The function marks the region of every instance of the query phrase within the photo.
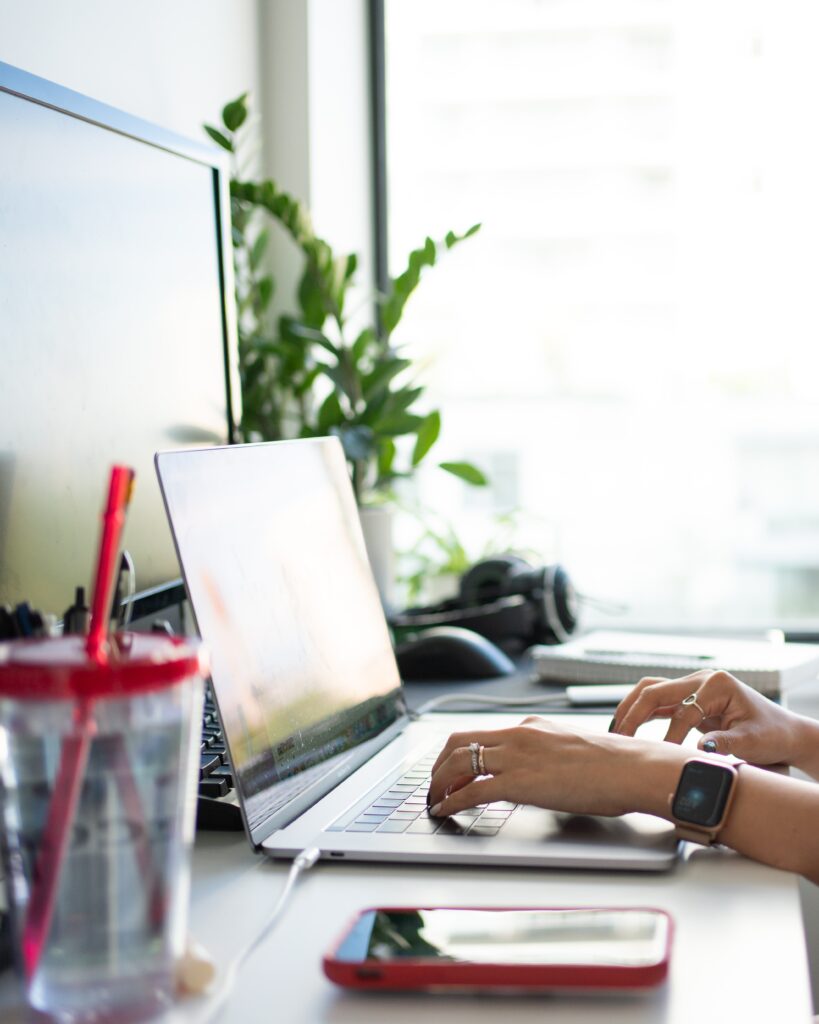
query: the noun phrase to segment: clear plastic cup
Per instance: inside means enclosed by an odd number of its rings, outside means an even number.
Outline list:
[[[204,658],[201,649],[187,641],[151,635],[121,634],[112,641],[104,663],[88,656],[83,636],[0,643],[0,769],[6,885],[19,968],[31,1006],[59,1018],[75,1021],[142,1016],[167,1005],[173,997],[175,962],[185,947],[201,719]]]

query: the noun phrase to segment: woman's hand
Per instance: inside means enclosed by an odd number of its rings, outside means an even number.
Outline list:
[[[452,734],[433,766],[429,795],[431,814],[444,817],[483,803],[505,801],[535,805],[552,810],[605,815],[615,815],[634,810],[652,810],[663,805],[680,770],[682,752],[658,744],[578,731],[554,721],[531,717],[518,726],[506,729]],[[657,779],[647,780],[651,773],[641,771],[641,759],[672,764],[667,787]],[[475,742],[482,746],[486,777],[475,778],[472,769],[472,755],[468,745]]]
[[[507,729],[452,734],[433,767],[429,793],[431,815],[449,816],[480,804],[504,801],[536,805],[550,810],[607,815],[641,811],[671,820],[669,795],[674,792],[690,752],[676,743],[658,743],[615,734],[590,734],[554,721],[528,717],[521,725]],[[819,885],[819,786],[748,765],[741,770],[730,813],[719,841],[764,863],[800,873]],[[773,706],[773,714],[760,696],[724,673],[699,673],[679,681],[644,680],[618,710],[618,724],[629,729],[660,713],[672,718],[669,738],[685,734],[698,723],[672,717],[679,702],[693,692],[706,701],[710,716],[728,725],[724,734],[742,738],[733,749],[746,751],[746,739],[760,753],[782,758],[771,751],[789,749],[787,713]],[[486,776],[474,777],[471,743],[481,746]],[[655,702],[640,695],[653,686],[663,700]],[[703,691],[704,683],[718,675],[726,678],[712,683]],[[805,736],[818,747],[816,731]],[[780,738],[768,748],[769,736]],[[812,727],[818,723],[798,719]]]
[[[646,678],[640,681],[617,708],[612,731],[625,736],[633,736],[642,723],[655,719],[670,719],[665,740],[680,744],[693,728],[703,733],[697,745],[707,751],[734,755],[758,765],[784,763],[802,767],[810,773],[813,762],[819,757],[819,739],[815,734],[815,724],[775,704],[727,672],[703,670],[676,680]],[[695,695],[696,703],[682,704],[683,699]]]

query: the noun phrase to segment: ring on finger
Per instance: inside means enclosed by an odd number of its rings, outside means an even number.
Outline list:
[[[695,707],[700,714],[703,720],[707,717],[706,713],[697,700],[697,693],[695,692],[687,696],[681,701],[681,705],[686,707],[690,706]]]
[[[487,773],[484,758],[485,747],[482,745],[480,745],[478,751],[478,767],[480,776],[485,776]]]
[[[469,743],[468,749],[471,756],[471,769],[473,776],[481,775],[482,753],[483,748],[476,742]]]

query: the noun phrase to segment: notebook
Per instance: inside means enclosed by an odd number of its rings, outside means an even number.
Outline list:
[[[703,669],[725,669],[765,695],[777,697],[785,690],[816,679],[819,672],[819,645],[751,640],[609,631],[595,631],[583,637],[555,646],[537,645],[529,649],[536,674],[543,682],[571,684],[634,683],[647,676],[675,678]]]
[[[493,804],[450,819],[432,819],[426,811],[426,788],[431,765],[451,731],[474,731],[517,724],[521,715],[427,715],[414,720],[408,710],[378,592],[370,570],[343,451],[337,438],[323,438],[159,453],[155,462],[177,553],[198,628],[211,657],[212,684],[247,832],[254,847],[272,856],[290,858],[315,845],[325,858],[408,862],[467,863],[664,871],[674,863],[678,845],[669,824],[643,814],[614,819],[559,814],[512,804]],[[584,716],[576,721],[605,730],[608,721]]]

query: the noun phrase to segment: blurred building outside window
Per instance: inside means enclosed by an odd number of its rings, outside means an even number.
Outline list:
[[[398,272],[410,247],[481,220],[483,230],[436,267],[411,301],[396,337],[421,364],[432,401],[443,410],[443,430],[437,458],[467,458],[486,468],[494,485],[483,495],[426,467],[420,481],[422,503],[453,524],[473,558],[482,552],[498,515],[513,513],[517,545],[542,561],[560,560],[584,592],[626,603],[627,613],[615,619],[591,608],[586,624],[700,628],[815,627],[819,611],[819,149],[814,124],[819,67],[810,49],[819,29],[819,12],[807,5],[711,0],[386,0],[387,178],[390,272]]]

